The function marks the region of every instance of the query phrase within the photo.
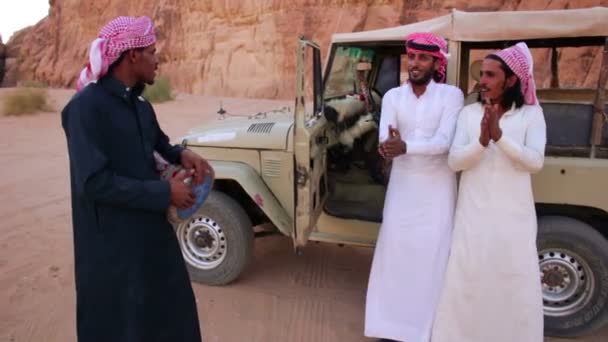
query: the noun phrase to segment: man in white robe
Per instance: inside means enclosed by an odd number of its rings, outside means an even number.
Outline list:
[[[478,102],[465,107],[459,116],[455,138],[449,154],[449,164],[452,169],[462,172],[456,210],[452,248],[432,336],[432,342],[543,342],[543,303],[536,243],[537,223],[530,175],[543,167],[546,138],[546,126],[542,109],[537,102],[533,73],[533,58],[525,42],[488,56],[483,61],[480,76],[480,97]]]
[[[383,214],[383,220],[376,247],[368,286],[365,323],[365,336],[407,342],[428,342],[448,255],[456,192],[456,176],[447,165],[447,153],[452,141],[458,113],[463,105],[463,94],[458,88],[445,84],[447,57],[447,45],[444,39],[429,33],[414,33],[406,38],[409,80],[401,86],[388,91],[383,98],[379,132],[380,145],[379,153],[392,163]]]

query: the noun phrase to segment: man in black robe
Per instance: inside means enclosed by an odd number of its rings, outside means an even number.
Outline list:
[[[153,84],[158,64],[153,24],[149,18],[118,17],[106,25],[91,46],[89,65],[81,73],[77,93],[62,111],[62,125],[66,134],[70,163],[73,230],[74,234],[77,335],[79,342],[201,342],[201,336],[194,295],[176,236],[166,217],[167,208],[171,205],[186,209],[194,203],[193,192],[182,180],[191,174],[198,185],[209,170],[208,164],[196,154],[179,146],[172,146],[160,127],[152,107],[141,95],[145,84]],[[181,164],[192,172],[185,175],[178,175],[169,181],[161,180],[155,167],[154,150],[173,163]]]

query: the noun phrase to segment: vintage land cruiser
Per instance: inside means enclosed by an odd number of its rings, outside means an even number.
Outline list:
[[[404,37],[415,30],[438,33],[449,41],[448,83],[458,86],[464,92],[468,102],[475,101],[480,62],[489,52],[523,41],[529,45],[535,57],[536,81],[547,124],[548,136],[544,169],[532,178],[539,225],[538,246],[547,336],[575,336],[592,332],[608,321],[608,131],[604,101],[608,74],[608,7],[575,10],[471,13],[454,11],[447,15],[409,25],[372,31],[333,35],[323,71],[319,46],[303,37],[298,42],[294,111],[286,108],[245,118],[219,120],[192,130],[184,137],[183,144],[209,160],[215,169],[216,179],[213,192],[193,219],[175,227],[192,279],[206,284],[221,285],[235,280],[252,257],[254,237],[273,232],[291,237],[297,250],[310,240],[373,247],[381,221],[386,181],[383,166],[376,152],[382,94],[404,82],[407,76]]]

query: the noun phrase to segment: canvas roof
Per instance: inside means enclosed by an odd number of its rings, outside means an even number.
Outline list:
[[[544,38],[608,36],[608,7],[594,7],[593,8],[564,10],[476,12],[468,12],[453,10],[450,14],[419,22],[401,26],[383,29],[350,33],[341,33],[332,35],[332,43],[340,43],[386,41],[402,40],[410,33],[419,31],[435,33],[449,40],[479,42],[488,41],[529,39]]]

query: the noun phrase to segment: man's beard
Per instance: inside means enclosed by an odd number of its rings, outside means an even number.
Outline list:
[[[433,71],[429,71],[429,72],[424,73],[421,78],[417,79],[415,79],[411,76],[411,72],[407,73],[409,74],[409,82],[414,85],[420,86],[428,84],[432,78],[434,72]]]
[[[486,92],[486,94],[483,93],[485,89],[485,91],[489,91],[489,89],[484,87],[481,87],[478,92],[478,102],[484,103],[488,102],[492,104],[501,103],[503,98],[510,88],[508,85],[506,80],[504,80],[502,86],[501,85],[502,93],[496,97],[489,97]]]

